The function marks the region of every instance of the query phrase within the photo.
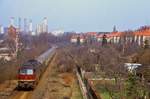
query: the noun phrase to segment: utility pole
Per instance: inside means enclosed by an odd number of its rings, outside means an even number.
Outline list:
[[[17,29],[16,33],[15,44],[16,49],[15,50],[15,54],[17,60],[18,58],[18,57],[20,49],[20,29]]]
[[[19,29],[16,33],[15,44],[16,49],[15,50],[15,54],[17,60],[19,48],[19,34],[18,36],[19,32]]]

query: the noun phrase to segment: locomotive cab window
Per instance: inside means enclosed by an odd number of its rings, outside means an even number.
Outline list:
[[[19,75],[20,74],[25,75],[26,73],[26,69],[20,69]]]
[[[33,69],[27,69],[27,73],[28,75],[32,75],[33,73]]]
[[[20,72],[20,74],[25,75],[32,75],[33,73],[33,69],[21,69]]]

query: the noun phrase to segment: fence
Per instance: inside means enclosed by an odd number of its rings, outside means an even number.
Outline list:
[[[92,86],[91,82],[87,79],[89,78],[85,78],[83,74],[84,74],[82,70],[79,66],[75,66],[78,67],[76,69],[76,73],[80,88],[84,99],[101,99],[101,98],[96,92]]]

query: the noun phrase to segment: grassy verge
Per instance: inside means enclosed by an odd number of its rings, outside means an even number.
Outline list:
[[[73,91],[71,99],[83,99],[81,92],[81,91],[77,82],[77,81],[76,79],[73,83],[72,88]]]
[[[123,93],[122,95],[122,91],[120,91],[119,87],[116,86],[113,80],[109,81],[96,81],[94,82],[94,86],[96,90],[100,95],[102,98],[103,99],[113,99],[111,98],[116,99],[121,99],[121,97],[125,97]]]

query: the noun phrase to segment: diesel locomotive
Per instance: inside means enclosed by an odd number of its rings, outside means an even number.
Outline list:
[[[19,65],[17,77],[18,81],[18,88],[32,88],[34,89],[38,83],[42,75],[42,74],[45,70],[48,64],[53,57],[55,53],[55,51],[57,47],[52,47],[52,48],[45,52],[41,55],[38,57],[34,59],[29,60],[25,62],[20,66]]]

